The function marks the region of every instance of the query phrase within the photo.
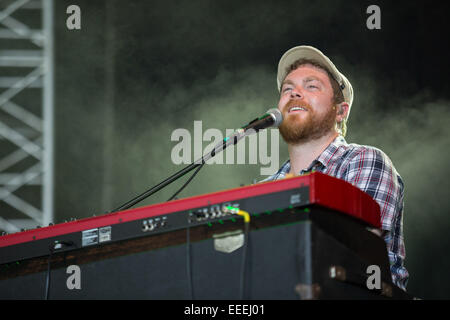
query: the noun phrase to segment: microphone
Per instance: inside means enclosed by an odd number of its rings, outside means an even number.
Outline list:
[[[265,114],[260,117],[253,120],[246,125],[236,130],[233,134],[229,136],[224,138],[220,143],[215,146],[213,150],[205,155],[200,159],[195,162],[198,163],[203,163],[213,157],[218,153],[222,151],[226,148],[231,145],[236,145],[238,141],[245,137],[258,132],[259,130],[268,128],[269,127],[279,127],[283,119],[282,113],[276,108],[273,108],[268,110]]]
[[[243,133],[251,129],[257,132],[262,129],[265,129],[269,127],[279,127],[283,120],[283,117],[281,112],[276,108],[273,108],[268,110],[265,114],[260,117],[253,120],[246,125],[239,129],[239,131]]]

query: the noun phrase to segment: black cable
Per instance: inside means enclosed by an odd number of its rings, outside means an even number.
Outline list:
[[[187,242],[186,246],[187,250],[186,255],[187,260],[186,262],[187,268],[188,286],[189,290],[190,300],[194,300],[194,295],[193,284],[191,267],[191,263],[190,236],[190,229],[188,225],[186,233],[187,231],[186,242]]]
[[[48,264],[46,278],[45,296],[45,300],[49,300],[51,273],[51,260],[52,256],[55,251],[64,247],[68,247],[75,246],[75,243],[72,241],[55,241],[53,244],[49,245],[49,250],[50,252],[48,260]]]
[[[246,267],[247,251],[248,242],[249,234],[249,223],[245,222],[244,241],[242,256],[240,280],[240,299],[244,301],[245,287],[245,271]]]
[[[200,164],[196,170],[192,175],[180,189],[171,197],[166,201],[170,201],[172,200],[188,185],[197,174],[203,166],[204,165],[204,161],[202,164]]]
[[[188,286],[190,298],[190,300],[194,300],[193,280],[192,279],[191,261],[190,240],[190,233],[189,224],[186,231],[186,259],[187,259],[186,263],[186,267],[188,282]],[[194,173],[192,175],[178,191],[171,197],[166,201],[170,201],[172,200],[188,185],[201,169],[205,163],[206,162],[202,162],[198,167]]]
[[[50,254],[49,255],[48,261],[48,265],[46,277],[45,298],[44,296],[45,300],[48,300],[49,298],[50,285],[51,271],[50,267],[51,265],[51,258],[54,251],[54,246],[53,248],[51,244],[49,247]]]

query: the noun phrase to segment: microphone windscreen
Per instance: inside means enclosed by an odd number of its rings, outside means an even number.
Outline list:
[[[275,118],[275,121],[273,125],[275,127],[279,127],[281,124],[283,120],[283,118],[282,114],[280,110],[276,108],[271,108],[273,109],[270,109],[265,113],[270,114]]]

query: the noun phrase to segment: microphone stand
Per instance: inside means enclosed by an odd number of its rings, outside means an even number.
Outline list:
[[[211,152],[203,156],[198,160],[181,170],[177,172],[158,184],[141,194],[113,210],[108,213],[112,213],[128,209],[167,186],[191,171],[207,162],[210,159],[219,153],[232,144],[234,145],[246,135],[245,131],[243,129],[239,129],[229,137],[224,138],[222,142],[217,145]]]

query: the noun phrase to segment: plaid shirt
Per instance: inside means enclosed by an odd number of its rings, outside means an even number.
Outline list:
[[[405,250],[403,235],[403,209],[404,187],[403,182],[387,155],[375,147],[352,144],[348,144],[342,136],[338,136],[307,169],[301,171],[300,175],[313,171],[317,171],[345,180],[368,194],[378,202],[381,212],[381,223],[383,231],[383,237],[387,245],[387,249],[390,262],[390,268],[394,284],[405,290],[409,276],[408,272],[404,266]],[[291,168],[289,159],[275,174],[261,182],[283,179]]]

